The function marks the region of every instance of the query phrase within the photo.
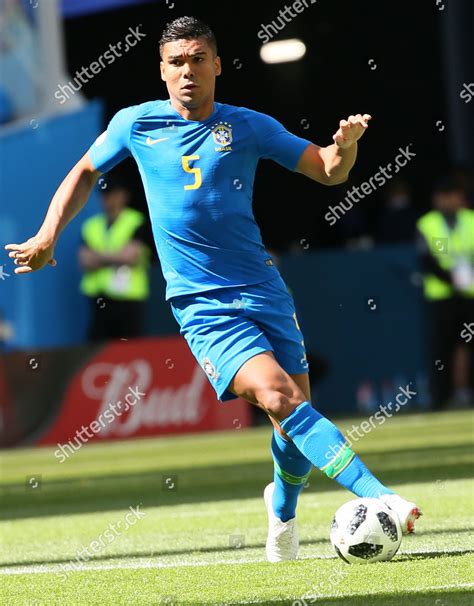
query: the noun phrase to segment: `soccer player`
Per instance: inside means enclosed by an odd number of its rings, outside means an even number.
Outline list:
[[[181,332],[222,402],[240,397],[265,410],[274,426],[271,446],[274,463],[274,481],[265,488],[264,497],[268,515],[267,559],[273,562],[297,558],[299,544],[295,513],[298,496],[306,483],[313,465],[360,497],[378,497],[397,513],[403,530],[411,533],[420,510],[378,481],[348,445],[336,426],[312,407],[304,342],[296,317],[293,300],[271,258],[265,249],[252,210],[252,187],[258,159],[269,158],[326,186],[345,182],[357,156],[357,142],[364,133],[372,116],[358,114],[341,121],[330,146],[320,147],[290,133],[272,117],[248,109],[215,102],[215,79],[222,72],[215,37],[208,27],[193,17],[180,17],[167,26],[160,41],[161,71],[170,99],[153,101],[120,110],[63,182],[53,197],[44,221],[37,234],[24,243],[6,245],[17,266],[15,273],[27,273],[56,263],[53,252],[61,231],[85,204],[99,176],[130,155],[135,158],[143,181],[156,245],[167,287],[166,295]]]

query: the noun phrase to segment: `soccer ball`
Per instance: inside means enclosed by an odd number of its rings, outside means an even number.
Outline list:
[[[381,501],[375,498],[359,498],[350,501],[341,506],[336,512],[332,522],[330,533],[330,540],[338,556],[348,563],[370,563],[378,561],[388,561],[396,554],[401,543],[402,535],[400,524],[396,514]]]

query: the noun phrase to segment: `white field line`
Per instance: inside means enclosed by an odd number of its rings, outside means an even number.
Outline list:
[[[121,562],[106,564],[89,564],[79,563],[73,560],[66,561],[59,564],[10,567],[6,567],[0,568],[0,575],[8,576],[13,575],[51,573],[64,573],[64,570],[59,567],[62,565],[74,564],[74,569],[67,572],[69,573],[87,571],[100,571],[105,570],[128,569],[174,568],[187,567],[198,567],[218,565],[230,565],[254,563],[267,563],[260,557],[253,558],[243,558],[216,562],[205,560],[194,562],[154,562],[150,561],[142,562]],[[299,558],[300,561],[305,560],[318,560],[337,559],[337,555],[321,555],[317,556],[308,556]],[[405,551],[400,553],[400,555],[415,555],[428,552],[424,551]],[[451,550],[443,552],[447,555],[460,554],[465,552],[462,550]],[[465,586],[474,586],[474,582]]]
[[[230,560],[223,562],[212,562],[208,561],[196,562],[167,563],[161,562],[127,562],[112,564],[95,564],[90,566],[78,563],[74,561],[64,563],[65,567],[73,562],[75,569],[66,571],[68,574],[76,572],[89,571],[96,571],[122,569],[141,569],[194,567],[211,566],[217,564],[227,564],[231,565],[253,563],[261,562],[261,558],[244,558],[240,560]],[[0,575],[16,575],[46,573],[66,573],[57,565],[41,565],[39,566],[8,568],[0,568]],[[328,559],[334,556],[326,556]]]

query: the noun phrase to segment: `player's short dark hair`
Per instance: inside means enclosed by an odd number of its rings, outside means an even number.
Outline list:
[[[176,19],[166,25],[159,43],[160,56],[163,57],[163,48],[166,43],[182,39],[189,40],[200,38],[205,38],[208,43],[217,55],[217,42],[214,34],[210,27],[194,17],[190,16],[184,16]]]

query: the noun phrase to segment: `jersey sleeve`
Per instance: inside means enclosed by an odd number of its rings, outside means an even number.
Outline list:
[[[257,146],[260,158],[273,160],[289,170],[294,171],[302,154],[311,142],[303,138],[297,136],[291,133],[279,122],[275,119],[265,114],[257,112],[251,112],[248,117],[252,128],[257,139]]]
[[[91,161],[96,170],[103,172],[107,172],[123,160],[130,155],[130,138],[131,130],[135,117],[136,106],[123,109],[116,113],[110,122],[107,128],[96,140],[89,149],[89,153]]]

